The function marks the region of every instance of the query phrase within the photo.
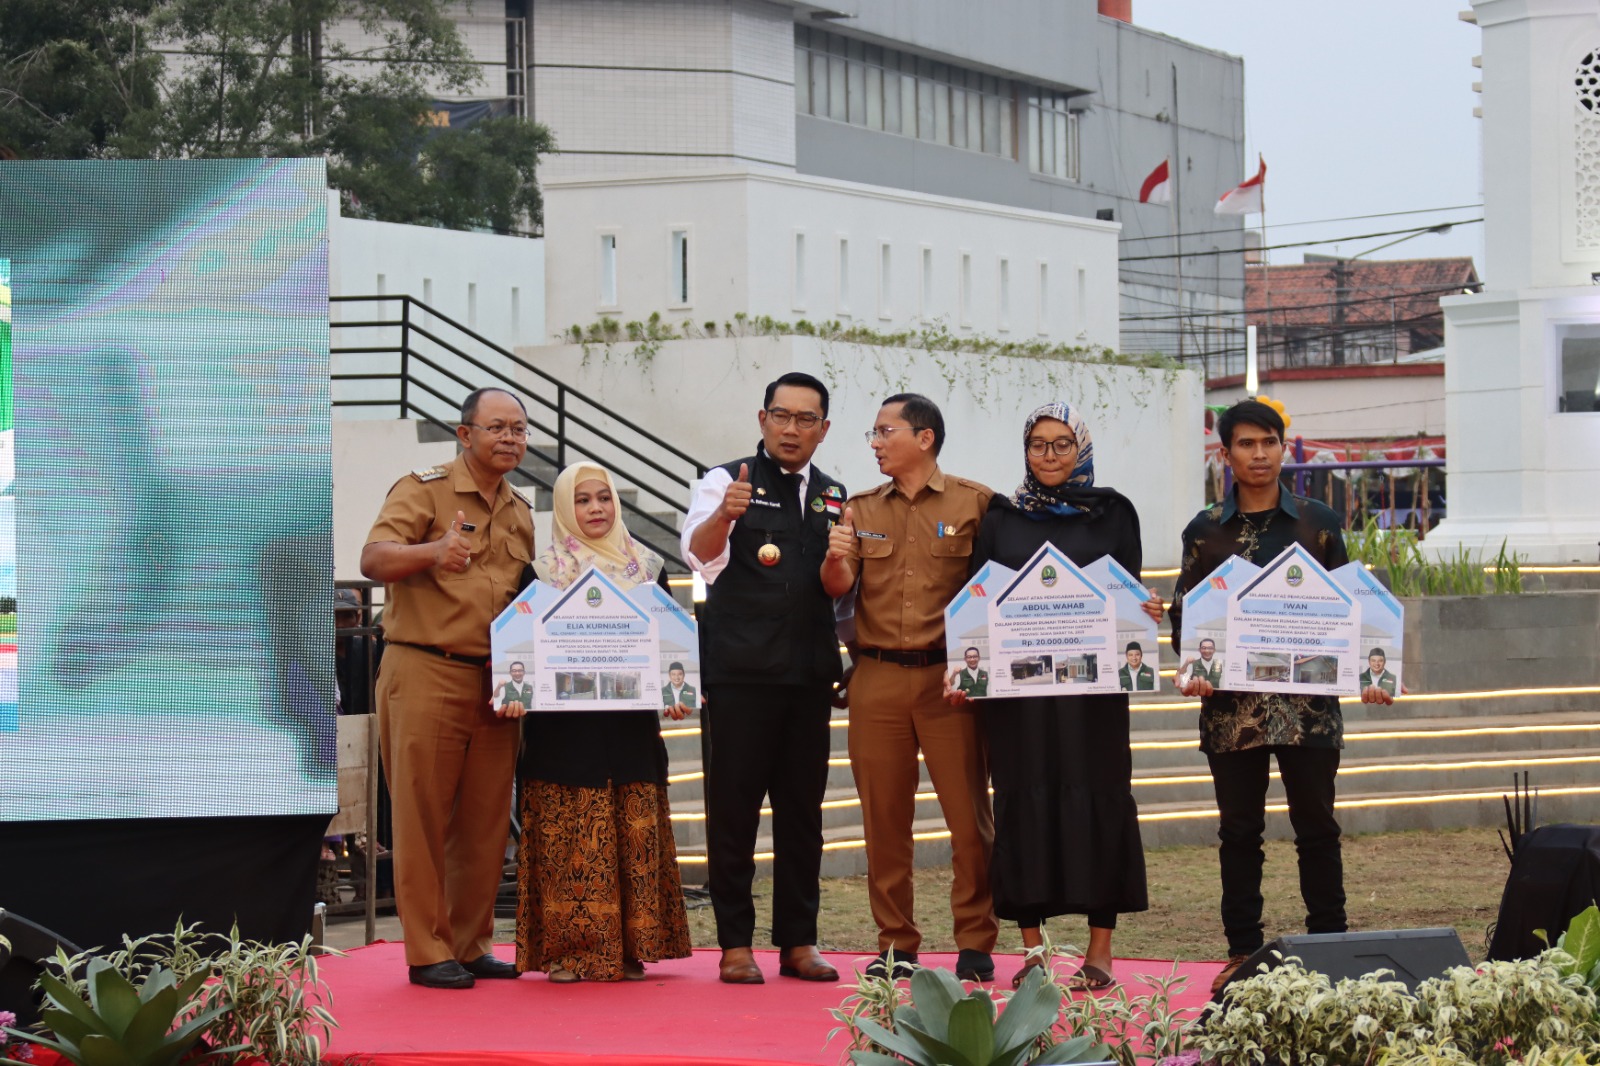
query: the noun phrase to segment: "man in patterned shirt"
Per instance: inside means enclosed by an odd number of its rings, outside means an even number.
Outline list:
[[[1343,745],[1343,722],[1337,697],[1274,693],[1219,691],[1207,678],[1191,674],[1183,683],[1183,694],[1202,697],[1200,720],[1201,746],[1209,761],[1220,818],[1221,911],[1230,959],[1211,987],[1214,995],[1263,941],[1261,886],[1266,795],[1272,757],[1277,760],[1294,831],[1307,933],[1338,933],[1347,930],[1339,826],[1334,814],[1335,778]],[[1296,541],[1330,571],[1348,562],[1339,515],[1323,504],[1288,492],[1279,482],[1285,449],[1285,425],[1277,410],[1257,401],[1245,399],[1222,414],[1216,428],[1235,482],[1230,497],[1196,514],[1182,534],[1182,567],[1171,608],[1174,651],[1179,652],[1182,597],[1233,554],[1263,566]],[[1364,703],[1393,703],[1392,694],[1371,686],[1361,693]]]

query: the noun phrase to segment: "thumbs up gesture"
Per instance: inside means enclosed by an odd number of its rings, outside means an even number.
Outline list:
[[[749,479],[748,464],[741,464],[738,478],[730,483],[726,490],[719,508],[719,516],[723,521],[731,523],[743,515],[749,508],[752,495],[752,486]]]
[[[841,520],[830,529],[826,559],[831,560],[843,560],[849,558],[853,552],[856,533],[853,521],[853,513],[851,507],[845,507]]]
[[[458,511],[447,533],[435,543],[435,567],[446,572],[458,573],[464,571],[470,563],[470,545],[462,533],[462,527],[465,523],[464,511]]]

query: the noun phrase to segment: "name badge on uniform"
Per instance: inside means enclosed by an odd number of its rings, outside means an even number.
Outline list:
[[[887,540],[886,534],[861,530],[856,530],[856,536],[860,539]]]

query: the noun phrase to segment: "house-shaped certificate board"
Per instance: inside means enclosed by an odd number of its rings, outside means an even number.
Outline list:
[[[990,598],[987,608],[992,665],[989,694],[993,696],[1058,695],[1119,691],[1114,659],[1116,620],[1112,599],[1101,587],[1054,546],[1047,543]]]
[[[1301,545],[1293,543],[1263,568],[1233,556],[1184,596],[1180,684],[1196,668],[1208,663],[1213,674],[1221,672],[1220,689],[1352,696],[1371,684],[1398,695],[1403,621],[1402,605],[1358,562],[1328,572]]]
[[[662,618],[671,618],[669,641],[678,648],[698,646],[684,634],[693,632],[693,622],[681,620],[682,608],[663,606],[653,585],[626,590],[592,567],[564,590],[535,581],[502,612],[491,628],[495,704],[501,704],[507,682],[514,682],[519,670],[530,690],[532,711],[661,710],[661,691],[666,678],[662,647]]]

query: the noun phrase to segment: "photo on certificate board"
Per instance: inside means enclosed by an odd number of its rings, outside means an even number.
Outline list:
[[[1229,653],[1227,635],[1229,601],[1234,591],[1260,572],[1260,568],[1238,556],[1232,556],[1183,596],[1183,607],[1179,663],[1176,679],[1179,686],[1192,679],[1205,679],[1215,688],[1223,688],[1227,658]]]
[[[1144,612],[1142,605],[1153,597],[1140,580],[1109,555],[1083,567],[1083,572],[1107,594],[1114,608],[1116,632],[1111,656],[1099,665],[1100,669],[1115,670],[1119,691],[1138,693],[1154,693],[1160,691],[1158,624]]]
[[[1360,612],[1360,651],[1362,663],[1357,685],[1362,689],[1377,687],[1393,696],[1403,693],[1402,665],[1404,608],[1398,600],[1362,563],[1354,562],[1333,571],[1333,577],[1353,593]]]
[[[659,708],[664,711],[680,706],[689,712],[696,712],[701,706],[701,668],[698,636],[695,619],[665,590],[654,584],[636,587],[634,594],[644,608],[656,621],[659,634],[660,650],[657,674],[652,683],[659,689]]]
[[[945,610],[948,657],[945,678],[945,691],[962,690],[969,699],[986,698],[990,695],[991,675],[996,666],[991,660],[988,621],[988,602],[994,591],[1014,577],[1016,571],[991,561],[982,567],[967,582]]]

